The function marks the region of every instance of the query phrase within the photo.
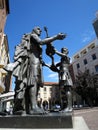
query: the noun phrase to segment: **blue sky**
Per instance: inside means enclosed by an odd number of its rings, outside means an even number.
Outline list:
[[[96,35],[93,28],[92,23],[95,18],[95,14],[98,9],[98,0],[9,0],[10,13],[7,17],[7,19],[5,27],[5,32],[8,36],[9,48],[11,60],[11,62],[13,62],[13,58],[15,49],[14,49],[17,44],[19,44],[22,36],[25,33],[31,32],[34,26],[39,26],[41,27],[43,32],[41,37],[42,39],[46,37],[46,35],[43,28],[45,26],[47,26],[48,30],[50,36],[54,35],[60,32],[66,33],[67,37],[63,40],[61,41],[57,41],[53,42],[53,44],[58,51],[60,51],[62,47],[67,47],[69,50],[69,57],[72,57],[73,54],[86,45],[96,37]],[[52,72],[48,68],[44,67],[43,70],[44,77],[44,81],[54,82],[58,81],[57,74]],[[45,45],[43,48],[43,58],[46,63],[51,63],[51,59],[45,54]],[[55,62],[59,62],[60,58],[56,54],[55,57]]]

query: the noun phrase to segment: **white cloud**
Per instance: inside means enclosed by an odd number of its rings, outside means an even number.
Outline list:
[[[72,63],[72,57],[70,57],[70,63]]]
[[[53,82],[57,82],[58,80],[58,73],[51,71],[49,68],[45,67],[43,72],[43,76],[45,81]]]
[[[84,44],[84,42],[88,42],[90,39],[90,37],[86,36],[85,36],[82,41]]]
[[[90,41],[94,35],[94,31],[89,30],[88,32],[88,30],[86,31],[82,34],[82,43],[84,43]]]
[[[58,80],[58,74],[56,73],[52,73],[48,75],[48,78],[56,80]]]

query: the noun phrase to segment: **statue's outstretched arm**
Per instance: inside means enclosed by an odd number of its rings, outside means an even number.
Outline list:
[[[67,56],[65,54],[60,52],[55,49],[55,53],[60,56],[63,57]]]
[[[42,65],[47,67],[50,68],[52,66],[48,64],[47,64],[44,62],[43,61]]]
[[[40,41],[40,45],[41,43],[42,45],[50,43],[56,40],[62,40],[67,36],[65,34],[61,33],[58,34],[48,38],[46,38]]]

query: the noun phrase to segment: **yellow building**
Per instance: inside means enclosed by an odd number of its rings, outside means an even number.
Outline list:
[[[0,0],[0,93],[1,93],[6,90],[5,88],[5,84],[6,78],[7,80],[9,76],[7,74],[7,78],[6,75],[6,70],[5,72],[3,68],[8,62],[9,64],[9,55],[8,42],[7,37],[4,33],[4,29],[6,21],[7,16],[9,13],[9,0]]]
[[[54,82],[44,82],[44,84],[43,88],[40,88],[40,90],[38,94],[38,102],[40,103],[41,107],[46,107],[44,106],[48,107],[45,109],[52,109],[53,105],[54,107],[55,105],[60,103],[60,95],[59,84]]]
[[[7,16],[9,13],[9,0],[0,0],[0,45],[2,41],[3,32],[4,34],[4,29],[6,21]]]
[[[9,63],[9,58],[10,60],[9,56],[9,52],[8,43],[7,37],[4,33],[2,38],[3,40],[2,44],[1,42],[0,56],[0,88],[2,89],[0,89],[2,93],[5,89],[5,92],[8,92],[10,88],[10,80],[11,82],[10,78],[11,80],[11,75],[7,74],[5,70],[2,68]]]

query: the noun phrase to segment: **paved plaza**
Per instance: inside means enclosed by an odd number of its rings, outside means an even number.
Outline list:
[[[92,130],[98,130],[98,107],[93,107],[95,108],[86,108],[75,110],[73,110],[73,115],[74,123],[73,121],[74,127],[71,129],[69,128],[68,130],[89,130],[87,129]],[[0,130],[11,130],[9,129],[11,128],[0,128]],[[24,129],[11,129],[12,130],[22,130]],[[29,130],[30,129],[26,129],[24,130]],[[64,129],[67,130],[66,128]],[[47,129],[50,130],[52,129]],[[34,128],[33,130],[35,130]],[[36,130],[38,130],[37,128]],[[46,128],[45,130],[47,130]],[[54,130],[56,130],[55,128]],[[59,130],[61,130],[60,128]]]
[[[90,108],[78,110],[74,110],[73,115],[73,116],[77,117],[78,116],[82,116],[84,119],[87,125],[90,130],[98,130],[98,107],[93,107],[95,108]]]

